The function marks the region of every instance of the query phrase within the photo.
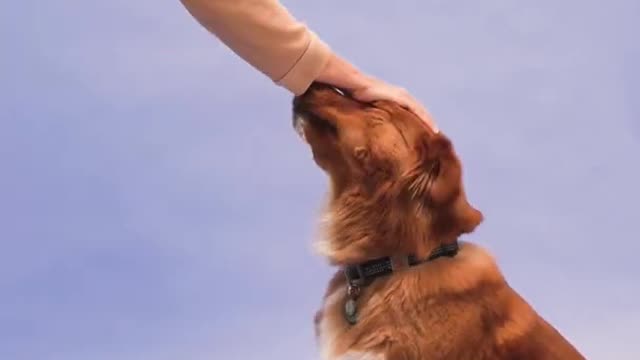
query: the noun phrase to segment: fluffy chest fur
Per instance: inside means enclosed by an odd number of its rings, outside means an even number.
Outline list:
[[[531,336],[543,338],[555,333],[506,283],[500,274],[492,258],[481,248],[468,243],[463,245],[457,258],[439,260],[376,281],[365,290],[358,301],[360,317],[358,324],[350,325],[344,319],[343,311],[346,298],[345,284],[341,274],[337,274],[331,282],[316,324],[319,344],[322,359],[360,359],[364,360],[401,359],[511,359],[514,351],[529,348],[521,343]],[[554,353],[542,349],[529,347],[530,356],[522,359],[577,359],[581,357],[551,357]],[[564,351],[562,356],[569,354],[572,349],[562,338],[552,338],[557,351]]]

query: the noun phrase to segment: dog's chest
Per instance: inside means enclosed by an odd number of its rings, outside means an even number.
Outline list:
[[[381,321],[359,323],[351,327],[344,318],[344,309],[346,289],[338,288],[325,299],[322,316],[317,324],[318,343],[322,360],[383,360],[392,359],[385,353],[380,353],[381,349],[410,357],[423,355],[436,358],[450,358],[452,348],[462,345],[469,340],[460,330],[472,323],[477,323],[477,316],[465,316],[466,309],[451,305],[443,306],[433,299],[428,299],[420,304],[414,304],[406,310],[402,300],[395,301],[383,296],[375,294],[362,306],[360,316],[373,316]],[[427,310],[417,312],[412,311],[420,308]],[[451,311],[456,315],[451,317]]]
[[[345,347],[341,337],[345,335],[345,321],[336,313],[336,309],[341,307],[347,292],[343,287],[335,291],[325,299],[324,305],[322,310],[325,315],[321,318],[318,324],[318,341],[321,358],[323,360],[386,360],[386,356],[364,349],[350,349]]]

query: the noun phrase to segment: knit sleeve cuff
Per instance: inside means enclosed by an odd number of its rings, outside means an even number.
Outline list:
[[[324,42],[313,32],[309,30],[309,40],[308,45],[302,55],[288,72],[280,79],[275,81],[275,83],[287,89],[295,95],[299,95],[305,92],[311,84],[320,74],[326,65],[331,55],[331,48]]]

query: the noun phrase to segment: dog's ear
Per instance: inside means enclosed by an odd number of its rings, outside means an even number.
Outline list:
[[[432,231],[438,234],[443,235],[443,234],[457,236],[464,234],[473,232],[476,228],[483,220],[483,214],[468,203],[464,195],[460,195],[451,203],[446,206],[438,208],[430,208],[434,217]]]
[[[461,165],[456,156],[451,142],[448,138],[441,134],[437,134],[426,140],[426,164],[434,163],[436,167],[435,179],[433,180],[433,184],[430,190],[430,201],[437,205],[443,205],[451,202],[458,196],[462,188],[461,179]]]
[[[459,229],[461,233],[469,233],[473,232],[478,225],[480,225],[484,219],[482,212],[475,208],[467,200],[465,195],[458,197],[452,209]]]
[[[442,228],[442,231],[454,231],[460,233],[471,233],[483,220],[483,214],[467,201],[462,182],[462,171],[461,164],[455,153],[451,141],[445,136],[441,134],[435,134],[419,141],[416,150],[418,160],[415,167],[410,171],[406,178],[408,182],[407,188],[412,199],[425,205],[438,214],[439,222],[437,226]]]
[[[417,164],[407,173],[408,188],[412,198],[427,202],[433,206],[437,206],[444,205],[453,201],[461,190],[461,169],[460,164],[456,157],[450,140],[440,133],[426,138],[419,140],[415,150],[417,155]]]

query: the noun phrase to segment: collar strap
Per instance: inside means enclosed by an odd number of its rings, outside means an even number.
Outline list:
[[[346,320],[350,325],[355,325],[358,320],[358,307],[357,302],[361,288],[370,284],[375,278],[391,274],[397,270],[394,266],[394,258],[390,257],[383,257],[364,262],[360,264],[348,265],[344,268],[344,272],[347,279],[347,298],[345,303],[344,314]],[[456,240],[454,243],[441,246],[437,248],[425,259],[417,259],[414,255],[404,256],[401,259],[403,263],[410,267],[434,260],[442,256],[453,257],[458,253],[459,246]]]
[[[359,264],[347,265],[344,269],[344,273],[348,281],[348,285],[355,286],[365,286],[378,277],[388,275],[397,270],[394,265],[394,258],[390,257],[383,257],[374,259]],[[443,245],[437,248],[425,259],[419,259],[414,255],[404,256],[400,259],[410,267],[428,262],[444,256],[449,257],[454,257],[460,249],[457,240],[454,243]]]

